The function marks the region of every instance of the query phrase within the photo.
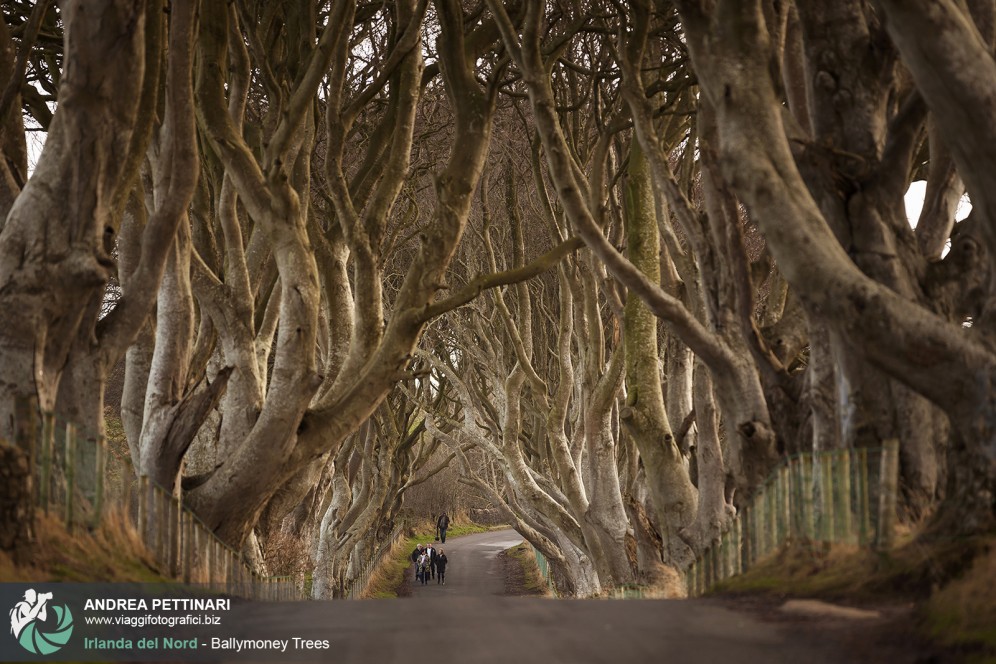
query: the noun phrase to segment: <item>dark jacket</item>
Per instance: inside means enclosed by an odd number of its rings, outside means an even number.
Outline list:
[[[445,572],[445,568],[447,563],[447,558],[445,554],[440,554],[435,557],[435,565],[438,572]]]
[[[438,555],[437,551],[434,547],[426,549],[427,552],[429,552],[429,559],[431,565],[435,565]]]
[[[417,563],[418,559],[422,552],[418,547],[416,547],[410,556],[411,561]]]
[[[447,529],[449,524],[449,518],[446,514],[442,514],[437,521],[437,528],[442,529]]]

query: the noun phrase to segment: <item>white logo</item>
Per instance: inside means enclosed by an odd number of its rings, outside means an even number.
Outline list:
[[[50,654],[58,650],[68,642],[73,630],[73,617],[67,606],[52,605],[56,626],[52,631],[43,632],[39,627],[48,619],[47,605],[53,598],[53,593],[38,593],[33,589],[28,589],[24,595],[24,600],[18,602],[10,612],[11,632],[20,645],[30,652],[45,655]]]

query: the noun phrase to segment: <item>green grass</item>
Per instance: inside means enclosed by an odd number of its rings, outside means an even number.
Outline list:
[[[451,538],[466,535],[506,529],[509,526],[503,525],[490,527],[468,522],[463,524],[454,525],[447,529],[447,539]],[[433,536],[434,532],[430,529],[426,536],[430,538]]]

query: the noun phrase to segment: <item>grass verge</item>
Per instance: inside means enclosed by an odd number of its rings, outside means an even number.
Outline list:
[[[969,661],[996,661],[996,598],[993,593],[996,576],[996,537],[989,542],[988,550],[976,557],[965,574],[933,592],[921,611],[922,621],[931,637],[944,645],[965,650]]]
[[[55,517],[38,514],[35,527],[36,540],[32,547],[31,565],[18,565],[6,554],[0,551],[0,578],[14,582],[139,582],[150,583],[171,582],[156,571],[155,565],[134,531],[121,519],[110,514],[96,530],[71,533]]]
[[[914,605],[912,618],[916,631],[930,641],[951,651],[952,657],[969,662],[996,662],[996,596],[993,592],[993,581],[996,577],[996,536],[928,542],[914,540],[887,553],[847,546],[815,547],[798,545],[785,547],[747,572],[718,584],[709,594],[782,598],[812,597],[854,605],[870,607],[904,603]]]
[[[533,549],[526,541],[516,546],[505,550],[499,556],[504,559],[505,573],[505,591],[507,595],[522,596],[542,596],[549,597],[553,594],[546,580],[539,569]]]

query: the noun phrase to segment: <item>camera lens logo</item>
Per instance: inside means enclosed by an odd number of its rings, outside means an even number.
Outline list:
[[[10,612],[11,632],[20,645],[33,654],[47,655],[57,652],[69,641],[73,631],[73,616],[67,605],[49,605],[53,597],[53,593],[39,593],[29,588],[24,595],[24,600],[18,602]],[[50,608],[53,620],[48,620]]]

